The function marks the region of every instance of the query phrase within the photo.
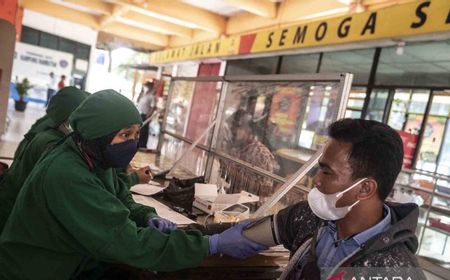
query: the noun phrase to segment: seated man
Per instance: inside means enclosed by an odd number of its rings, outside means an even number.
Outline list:
[[[271,173],[274,173],[275,158],[268,148],[255,137],[254,124],[251,116],[245,110],[239,109],[230,117],[231,121],[228,141],[226,143],[226,148],[231,155],[250,164],[263,169]],[[239,165],[229,162],[222,165],[222,175],[227,178],[231,186],[231,193],[237,193],[244,190],[257,195],[261,197],[261,201],[270,196],[274,191],[273,183],[271,179],[256,174],[246,169]]]
[[[396,276],[405,278],[413,276],[417,279],[425,279],[414,254],[418,246],[415,234],[419,211],[417,204],[401,204],[384,201],[391,191],[402,166],[403,156],[402,140],[396,131],[383,123],[359,119],[343,119],[332,124],[329,128],[329,140],[319,161],[320,168],[314,179],[314,187],[308,195],[308,201],[303,201],[282,210],[270,218],[275,226],[274,243],[282,244],[291,251],[291,259],[281,279],[341,279],[343,274],[347,273],[345,279],[375,276]]]

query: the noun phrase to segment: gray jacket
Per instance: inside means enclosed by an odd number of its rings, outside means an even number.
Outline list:
[[[419,212],[418,206],[414,204],[385,203],[391,209],[391,227],[386,231],[376,235],[370,239],[360,248],[343,260],[335,267],[330,271],[326,271],[326,275],[337,275],[341,271],[349,272],[358,277],[366,277],[380,275],[406,277],[413,275],[414,279],[425,280],[425,277],[417,262],[415,255],[418,245],[417,237],[415,235]],[[291,253],[291,257],[300,259],[309,252],[309,244],[315,232],[323,226],[325,221],[315,216],[306,201],[303,201],[294,205],[282,210],[276,215],[274,220],[278,233],[278,241],[286,247]],[[294,260],[288,265],[287,270],[284,274],[286,278],[291,279],[298,278],[297,261]]]

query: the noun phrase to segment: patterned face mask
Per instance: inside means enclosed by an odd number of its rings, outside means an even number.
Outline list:
[[[308,203],[311,209],[315,215],[324,220],[332,220],[332,221],[341,219],[347,215],[355,205],[359,203],[359,200],[349,206],[341,207],[336,207],[336,203],[344,194],[362,183],[362,182],[368,178],[364,178],[359,180],[355,183],[343,191],[331,194],[325,194],[321,192],[315,187],[309,192],[308,197]]]

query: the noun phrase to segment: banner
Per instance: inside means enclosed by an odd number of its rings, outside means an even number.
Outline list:
[[[22,81],[23,78],[27,78],[34,87],[28,91],[30,101],[45,102],[47,97],[47,90],[50,79],[50,72],[54,73],[56,81],[58,82],[62,74],[66,76],[66,84],[69,84],[69,80],[71,76],[73,64],[73,55],[68,53],[49,49],[23,43],[16,42],[13,65],[12,74],[11,78],[13,82],[17,81]]]
[[[411,168],[412,166],[412,162],[416,148],[417,143],[418,139],[418,135],[413,134],[403,131],[398,131],[399,134],[403,142],[403,148],[404,152],[403,161],[403,168]]]
[[[450,31],[450,0],[433,0],[431,1],[421,1],[388,7],[383,9],[334,18],[294,25],[289,27],[272,29],[264,31],[231,37],[221,40],[216,40],[153,53],[150,60],[154,64],[159,64],[177,61],[213,57],[220,57],[233,55],[262,53],[310,47],[392,38],[398,39],[407,36]],[[219,52],[213,47],[211,51],[205,51],[205,46],[210,46],[221,45]]]

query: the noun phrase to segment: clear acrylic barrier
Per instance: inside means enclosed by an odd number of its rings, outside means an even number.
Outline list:
[[[172,82],[160,146],[161,157],[175,162],[204,131],[213,121],[218,122],[205,139],[193,150],[186,155],[179,167],[193,176],[204,175],[210,183],[215,183],[229,193],[247,191],[260,196],[260,202],[249,205],[254,215],[261,215],[287,206],[304,199],[312,184],[312,170],[320,156],[322,148],[327,140],[326,129],[334,121],[344,116],[347,99],[351,85],[352,74],[317,74],[313,75],[275,75],[175,78]],[[199,86],[209,92],[202,94],[202,90],[198,90]]]
[[[165,131],[174,135],[191,140],[198,138],[201,134],[215,118],[222,82],[212,81],[174,80],[171,85],[170,102],[167,108]],[[200,143],[204,145],[208,144],[211,137],[205,137]]]

